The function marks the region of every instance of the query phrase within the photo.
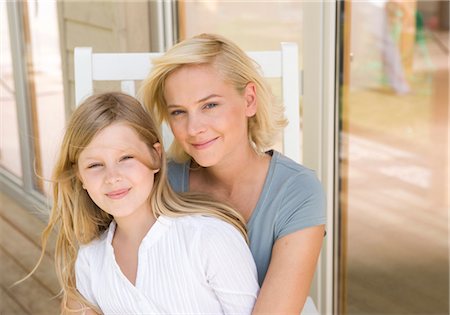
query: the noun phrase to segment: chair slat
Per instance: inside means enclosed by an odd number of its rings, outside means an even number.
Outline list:
[[[111,54],[103,53],[96,53],[92,55],[93,65],[92,72],[93,80],[104,81],[138,80],[142,80],[147,77],[151,69],[151,61],[152,59],[161,55],[161,53],[109,53]]]
[[[92,53],[92,47],[76,47],[75,52],[75,58],[74,63],[75,69],[75,90],[76,104],[80,104],[81,100],[93,93],[93,81],[121,81],[121,90],[133,96],[136,95],[135,82],[146,78],[151,70],[153,59],[162,55],[162,53]],[[300,145],[300,124],[299,103],[301,82],[299,77],[298,50],[297,43],[281,43],[281,50],[263,51],[251,51],[246,53],[260,66],[261,73],[267,78],[282,78],[282,94],[287,116],[289,123],[284,132],[283,139],[283,152],[289,157],[296,161],[300,161],[301,154]],[[162,128],[165,148],[171,143],[173,136],[169,128],[165,124]]]

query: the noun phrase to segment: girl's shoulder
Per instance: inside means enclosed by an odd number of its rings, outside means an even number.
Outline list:
[[[185,229],[195,229],[193,230],[216,228],[224,228],[232,225],[218,218],[212,216],[196,214],[190,214],[174,217],[164,216],[164,220],[168,220],[172,222],[176,226]]]
[[[214,237],[216,235],[222,237],[225,235],[234,235],[232,234],[240,235],[240,232],[232,225],[218,218],[206,215],[199,215],[195,214],[193,215],[187,215],[176,217],[164,217],[165,220],[170,220],[172,224],[178,231],[182,231],[183,235],[189,235],[193,237],[202,237],[206,235],[210,237]]]
[[[112,221],[108,229],[103,232],[99,237],[86,244],[81,244],[79,248],[78,255],[92,256],[93,255],[97,256],[100,253],[104,251],[108,244],[108,241],[110,244],[115,229],[115,225],[114,221]]]

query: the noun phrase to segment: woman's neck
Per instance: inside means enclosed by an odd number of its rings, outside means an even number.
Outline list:
[[[252,149],[250,148],[244,152],[241,152],[233,157],[228,157],[218,164],[210,167],[204,168],[204,179],[211,182],[213,184],[218,184],[231,192],[239,186],[248,181],[253,182],[257,174],[256,172],[265,166],[269,156],[263,155],[259,155]]]
[[[202,192],[210,194],[219,200],[230,204],[243,215],[246,220],[249,219],[258,201],[263,188],[269,167],[271,157],[266,154],[262,156],[253,151],[250,155],[242,156],[237,159],[230,159],[212,167],[202,168],[190,172],[189,191]]]

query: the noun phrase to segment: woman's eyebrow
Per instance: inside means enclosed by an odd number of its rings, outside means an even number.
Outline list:
[[[217,97],[221,97],[221,95],[215,94],[211,94],[207,96],[200,99],[196,101],[197,105],[198,103],[202,103],[206,101],[211,98]],[[179,107],[183,105],[173,104],[168,104],[167,106],[168,108],[175,107]]]
[[[216,97],[220,97],[220,95],[216,94],[211,94],[197,101],[197,103],[200,103],[205,101],[211,98]]]

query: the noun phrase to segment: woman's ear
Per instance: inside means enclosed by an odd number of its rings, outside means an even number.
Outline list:
[[[244,92],[244,96],[246,104],[246,107],[245,112],[247,117],[252,117],[256,114],[257,108],[256,86],[253,82],[249,82],[246,86]]]

